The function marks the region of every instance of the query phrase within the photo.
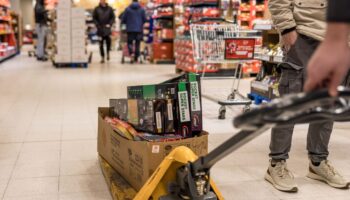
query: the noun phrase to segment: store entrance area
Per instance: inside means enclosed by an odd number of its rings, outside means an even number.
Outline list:
[[[174,72],[175,65],[135,64],[120,64],[121,52],[111,51],[111,61],[100,65],[98,56],[94,56],[92,61],[88,68],[54,68],[50,62],[40,62],[31,57],[27,57],[26,46],[22,50],[22,54],[0,65],[0,199],[9,200],[66,200],[70,199],[79,200],[107,200],[112,199],[99,165],[97,149],[97,107],[108,107],[108,99],[126,97],[126,87],[130,85],[150,84],[158,83],[176,76]],[[320,200],[337,199],[349,199],[349,190],[340,190],[334,189],[320,182],[306,178],[308,162],[306,147],[306,136],[307,126],[297,126],[294,133],[292,149],[288,163],[289,167],[294,173],[299,189],[299,193],[286,193],[277,191],[263,179],[269,162],[269,149],[270,133],[266,132],[221,161],[212,168],[211,175],[225,199],[258,200],[299,199],[297,200],[316,199]],[[219,105],[203,97],[203,129],[209,132],[209,151],[223,142],[236,132],[232,125],[232,118],[243,110],[240,106],[227,109],[226,120],[217,119]],[[350,140],[349,128],[350,123],[336,124],[330,143],[330,158],[346,178],[350,180],[350,156],[348,152]],[[203,93],[220,92],[226,93],[231,88],[232,80],[207,80],[202,83]],[[241,82],[242,94],[249,90],[251,77]],[[91,46],[94,55],[98,55],[98,46]]]

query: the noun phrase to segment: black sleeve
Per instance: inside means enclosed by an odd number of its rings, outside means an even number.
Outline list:
[[[98,26],[98,17],[97,14],[98,16],[97,12],[97,8],[95,8],[93,12],[93,20],[96,26]]]
[[[122,17],[122,24],[126,24],[126,20],[127,21],[126,19],[128,18],[128,9],[126,9],[123,14]]]
[[[144,9],[143,8],[142,17],[143,24],[147,22],[147,19],[146,14]]]
[[[109,24],[112,26],[115,22],[115,14],[113,9],[111,7],[111,12],[110,16],[111,14]]]
[[[349,13],[350,5],[350,0],[328,0],[329,5],[328,6],[328,13],[327,20],[331,22],[345,22],[350,23],[350,11]]]

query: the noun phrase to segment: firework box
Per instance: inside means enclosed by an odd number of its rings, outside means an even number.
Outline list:
[[[129,182],[131,186],[138,190],[140,189],[157,168],[164,158],[174,149],[179,146],[185,146],[193,150],[196,155],[203,156],[207,154],[208,150],[208,133],[204,132],[197,136],[181,140],[162,142],[135,141],[126,139],[116,132],[113,129],[104,118],[109,115],[110,109],[108,108],[98,108],[98,153],[104,159]]]
[[[172,110],[174,118],[173,120],[168,120],[169,123],[173,123],[170,121],[173,121],[174,127],[176,133],[181,135],[184,137],[192,137],[192,130],[189,98],[190,84],[185,82],[181,82],[177,83],[173,83],[152,85],[129,86],[127,91],[129,99],[173,99],[172,107],[173,106]],[[170,106],[169,103],[168,101],[168,106]],[[170,111],[170,109],[167,110]]]

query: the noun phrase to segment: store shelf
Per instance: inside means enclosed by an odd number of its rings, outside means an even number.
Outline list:
[[[166,15],[162,16],[155,16],[152,18],[156,19],[160,19],[173,20],[174,16],[175,15]]]
[[[6,35],[13,34],[13,32],[3,32],[5,33],[1,32],[0,31],[0,35]]]
[[[217,69],[213,70],[215,69],[198,70],[197,70],[192,67],[183,67],[177,66],[176,68],[181,70],[185,72],[200,73],[204,73],[202,72],[209,73],[214,73],[220,71]]]
[[[197,3],[188,4],[185,6],[194,7],[210,7],[208,6],[212,7],[216,7],[220,4],[217,2],[201,2]]]
[[[17,53],[14,53],[4,57],[0,57],[0,63],[1,63],[17,55],[19,53],[15,52]]]
[[[0,17],[0,23],[1,21],[6,22],[10,22],[10,18],[8,17]]]
[[[161,42],[166,42],[164,43],[168,42],[172,42],[175,40],[173,39],[157,39],[154,41]]]
[[[161,8],[174,6],[174,3],[168,3],[166,4],[161,4],[155,7],[156,8]]]
[[[264,54],[255,54],[255,58],[262,61],[273,63],[279,63],[283,62],[283,56],[272,56]]]
[[[10,5],[8,5],[0,4],[0,7],[10,8]]]

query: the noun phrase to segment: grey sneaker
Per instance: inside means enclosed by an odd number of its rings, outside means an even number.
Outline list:
[[[350,183],[345,180],[334,168],[328,160],[325,160],[321,162],[319,166],[314,166],[310,161],[309,168],[309,172],[307,176],[309,178],[316,180],[322,181],[335,188],[344,189],[348,189],[350,184]]]
[[[265,180],[266,180],[272,184],[275,188],[281,191],[288,192],[297,192],[298,190],[297,184],[295,183],[293,174],[289,170],[287,167],[286,160],[281,160],[283,161],[276,162],[275,166],[273,168],[270,163],[267,172],[265,176]]]

